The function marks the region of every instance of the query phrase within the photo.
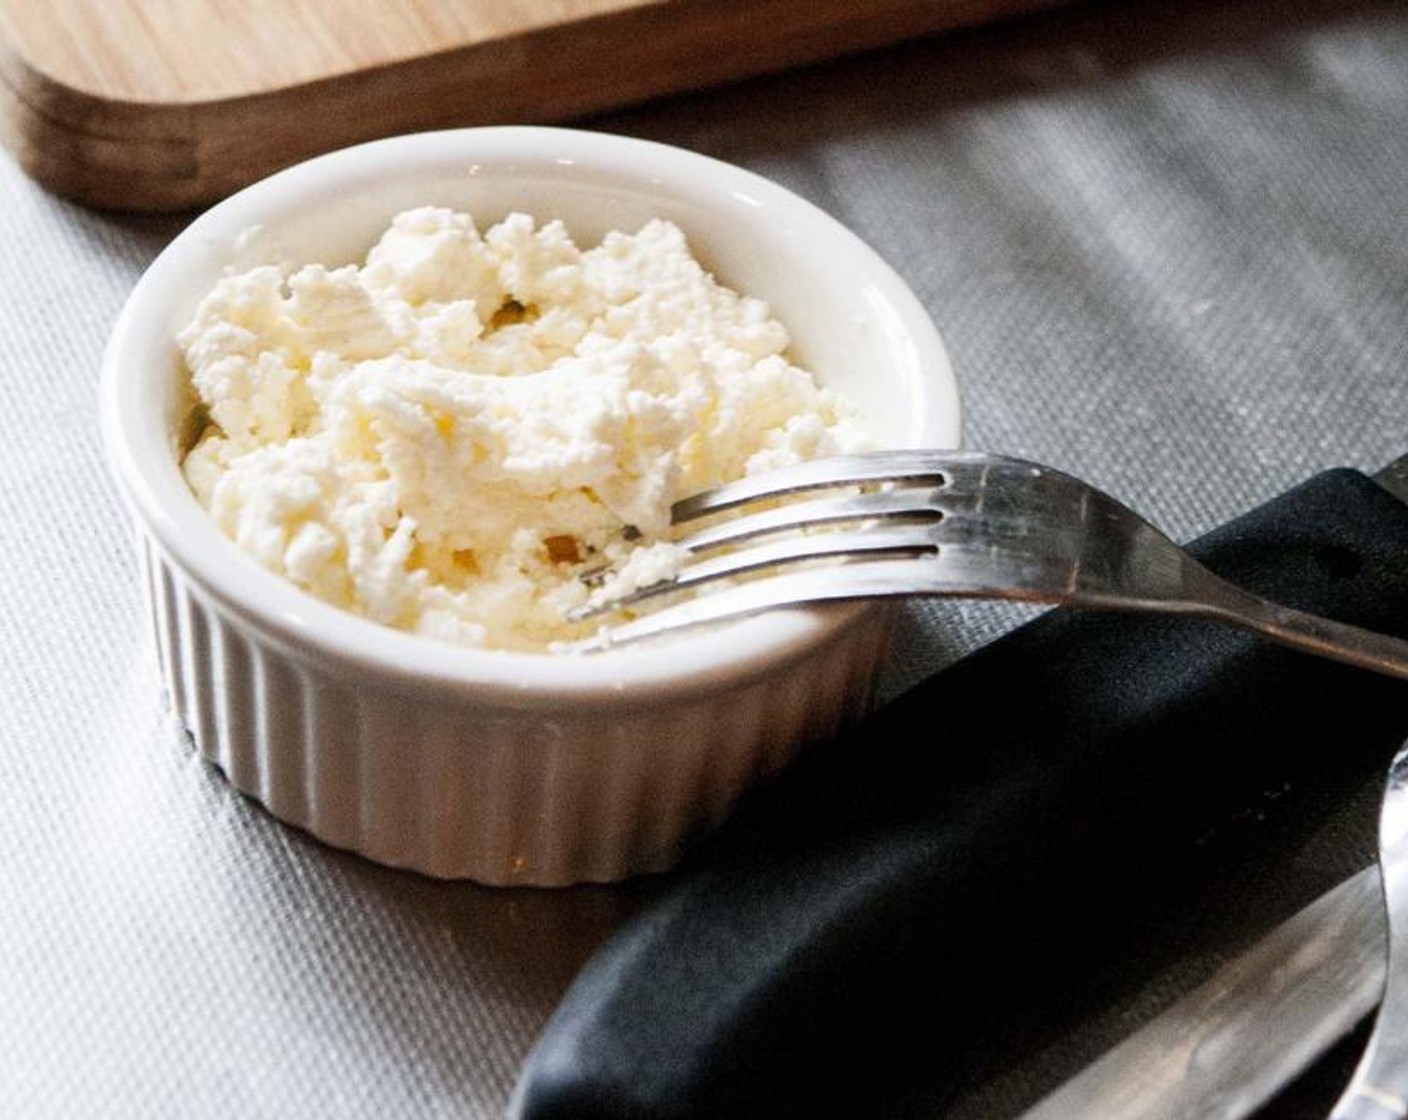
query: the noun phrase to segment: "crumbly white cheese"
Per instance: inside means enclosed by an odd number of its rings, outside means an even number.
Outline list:
[[[612,232],[596,248],[580,251],[561,224],[514,214],[481,234],[468,214],[426,207],[398,215],[360,266],[261,267],[222,278],[179,339],[209,424],[183,464],[189,484],[225,533],[265,565],[320,598],[395,628],[478,647],[540,650],[581,633],[562,614],[589,594],[578,575],[584,563],[631,561],[626,578],[652,579],[679,562],[675,550],[654,540],[667,526],[670,503],[690,492],[763,469],[869,446],[853,406],[787,359],[788,335],[762,302],[726,290],[695,261],[679,228],[654,220],[635,234]],[[625,524],[640,530],[634,544],[621,537]]]

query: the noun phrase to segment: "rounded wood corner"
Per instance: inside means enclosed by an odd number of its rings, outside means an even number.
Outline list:
[[[24,171],[45,189],[71,201],[100,209],[145,212],[176,212],[209,202],[209,191],[200,174],[196,144],[183,119],[189,114],[182,108],[109,101],[68,85],[34,67],[0,39],[0,138]]]

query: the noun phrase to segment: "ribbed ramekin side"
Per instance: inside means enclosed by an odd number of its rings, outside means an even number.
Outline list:
[[[862,625],[777,674],[691,701],[605,718],[584,719],[571,728],[541,728],[543,749],[534,765],[537,785],[519,804],[537,808],[515,817],[527,830],[520,831],[509,882],[566,883],[576,881],[609,881],[670,868],[690,841],[720,821],[739,796],[761,778],[785,765],[803,745],[834,735],[866,712],[889,634],[889,612],[876,612]]]
[[[347,676],[274,642],[206,596],[149,539],[142,548],[159,657],[176,711],[206,758],[277,817],[335,845],[387,864],[442,878],[467,878],[494,885],[556,886],[587,881],[608,882],[669,868],[689,840],[718,821],[737,797],[762,775],[783,765],[801,744],[830,735],[865,709],[888,629],[886,612],[877,612],[810,655],[770,676],[653,706],[532,712],[476,707],[454,692]]]

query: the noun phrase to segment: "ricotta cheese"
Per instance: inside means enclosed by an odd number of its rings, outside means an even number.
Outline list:
[[[627,579],[647,580],[674,570],[678,551],[662,539],[672,502],[698,489],[803,459],[864,449],[870,442],[854,406],[787,359],[789,336],[764,303],[722,287],[694,259],[679,228],[660,220],[580,250],[561,223],[515,213],[482,234],[468,213],[423,207],[397,215],[360,266],[259,267],[221,278],[178,339],[207,423],[183,462],[187,482],[222,530],[262,564],[327,602],[390,626],[446,641],[497,649],[546,650],[593,627],[564,622],[564,612],[590,594],[578,575],[587,565],[621,565]]]

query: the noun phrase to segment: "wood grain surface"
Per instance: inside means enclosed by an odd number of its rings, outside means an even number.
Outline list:
[[[1057,0],[437,0],[0,0],[0,137],[30,174],[53,191],[96,207],[148,211],[178,210],[203,205],[294,161],[343,145],[399,132],[460,125],[564,121],[580,115],[1049,5]]]

